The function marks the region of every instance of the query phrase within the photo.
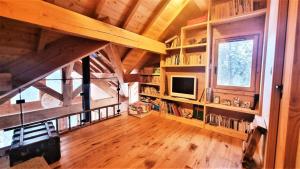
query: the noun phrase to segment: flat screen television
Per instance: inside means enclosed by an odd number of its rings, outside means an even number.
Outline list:
[[[172,77],[171,75],[171,96],[186,98],[191,99],[196,99],[197,96],[196,95],[197,78],[194,76],[177,76],[173,75]]]

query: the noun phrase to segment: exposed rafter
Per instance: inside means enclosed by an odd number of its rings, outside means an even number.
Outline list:
[[[39,52],[35,52],[24,55],[19,60],[7,65],[0,68],[0,72],[9,72],[12,74],[13,90],[10,91],[0,96],[0,99],[16,91],[20,88],[23,88],[29,86],[35,82],[42,79],[47,76],[51,72],[64,66],[69,63],[86,56],[104,47],[108,42],[101,42],[84,39],[80,38],[71,37],[67,37],[49,45],[50,46],[45,49]]]
[[[109,41],[120,45],[147,50],[152,52],[166,54],[166,48],[164,44],[155,40],[131,32],[88,17],[77,13],[72,11],[67,10],[52,4],[46,2],[40,1],[32,1],[29,3],[26,1],[22,1],[0,0],[0,16],[1,16],[21,21],[33,24],[58,31],[74,35],[92,39],[99,40]],[[60,16],[64,16],[64,20],[56,19],[62,17]]]

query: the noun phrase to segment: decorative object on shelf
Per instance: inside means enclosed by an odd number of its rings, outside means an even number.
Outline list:
[[[174,36],[167,40],[165,42],[167,48],[171,48],[180,46],[180,37],[177,35]]]
[[[206,101],[207,103],[211,103],[212,101],[212,88],[207,88],[206,91]]]
[[[231,100],[225,99],[224,98],[221,102],[221,104],[229,106],[231,106]]]
[[[188,42],[190,45],[195,44],[196,44],[197,40],[194,38],[190,38],[188,41]]]
[[[251,102],[249,101],[243,101],[240,106],[240,107],[249,109],[251,106]]]
[[[214,98],[213,103],[218,104],[220,104],[220,96],[214,96]]]
[[[207,38],[205,36],[204,38],[200,38],[202,39],[197,43],[199,44],[203,43],[207,43]]]
[[[234,97],[232,103],[233,106],[236,107],[240,107],[240,99],[238,97]]]
[[[198,119],[199,120],[203,120],[204,112],[203,106],[194,105],[193,108],[193,114],[192,118]]]

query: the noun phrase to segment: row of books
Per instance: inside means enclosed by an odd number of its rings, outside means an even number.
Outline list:
[[[212,19],[216,20],[217,19],[227,18],[232,16],[239,15],[251,12],[257,9],[263,8],[262,7],[263,2],[262,1],[254,0],[229,0],[231,1],[227,1],[220,3],[216,4],[212,7],[212,11],[213,15],[212,14]]]
[[[215,114],[211,113],[207,115],[206,116],[206,123],[207,123],[214,126],[219,126],[232,129],[238,131],[245,133],[250,133],[253,127],[251,122],[246,121],[232,118],[225,116]]]
[[[159,90],[157,88],[148,86],[146,87],[141,87],[141,93],[152,95],[159,95]]]
[[[172,48],[180,46],[181,41],[180,43],[180,37],[177,35],[176,35],[171,38],[165,41],[165,43],[167,47],[168,48]]]
[[[160,68],[158,67],[144,67],[141,71],[140,69],[140,73],[143,74],[159,74],[160,72]]]
[[[166,58],[165,63],[167,65],[192,65],[205,64],[206,60],[206,53],[204,52],[200,52],[202,53],[195,53],[187,55],[183,55],[175,54],[170,56]]]
[[[193,116],[193,111],[189,109],[185,108],[182,107],[177,105],[177,104],[171,102],[161,101],[160,110],[162,112],[170,114],[177,116],[188,118],[192,118]]]
[[[160,77],[158,76],[141,76],[140,78],[140,82],[143,83],[154,83],[159,84],[160,81]]]

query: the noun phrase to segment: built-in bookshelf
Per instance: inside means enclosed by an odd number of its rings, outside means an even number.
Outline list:
[[[236,25],[250,23],[246,26],[252,27],[251,22],[255,22],[259,19],[264,19],[267,15],[266,0],[209,0],[209,7],[206,21],[199,23],[182,27],[179,35],[176,35],[166,41],[167,51],[167,55],[161,55],[160,70],[160,98],[165,106],[160,111],[168,119],[195,126],[244,140],[246,141],[254,116],[260,115],[259,107],[254,107],[254,109],[236,106],[232,104],[225,105],[224,103],[214,103],[214,100],[207,100],[207,95],[206,88],[213,88],[212,83],[213,74],[212,63],[214,59],[214,34],[216,30],[224,25],[225,29],[218,33],[229,32],[239,34],[240,29],[229,30],[228,25]],[[193,75],[197,77],[198,85],[197,99],[193,100],[174,97],[170,95],[170,75]],[[203,111],[203,119],[197,119],[192,116],[183,116],[182,106],[194,113],[194,106],[199,106]],[[243,98],[247,98],[252,97],[245,92],[240,94],[230,93],[224,93],[225,100],[230,98],[225,98],[231,94],[236,94],[235,96]],[[177,112],[179,107],[179,113]]]

